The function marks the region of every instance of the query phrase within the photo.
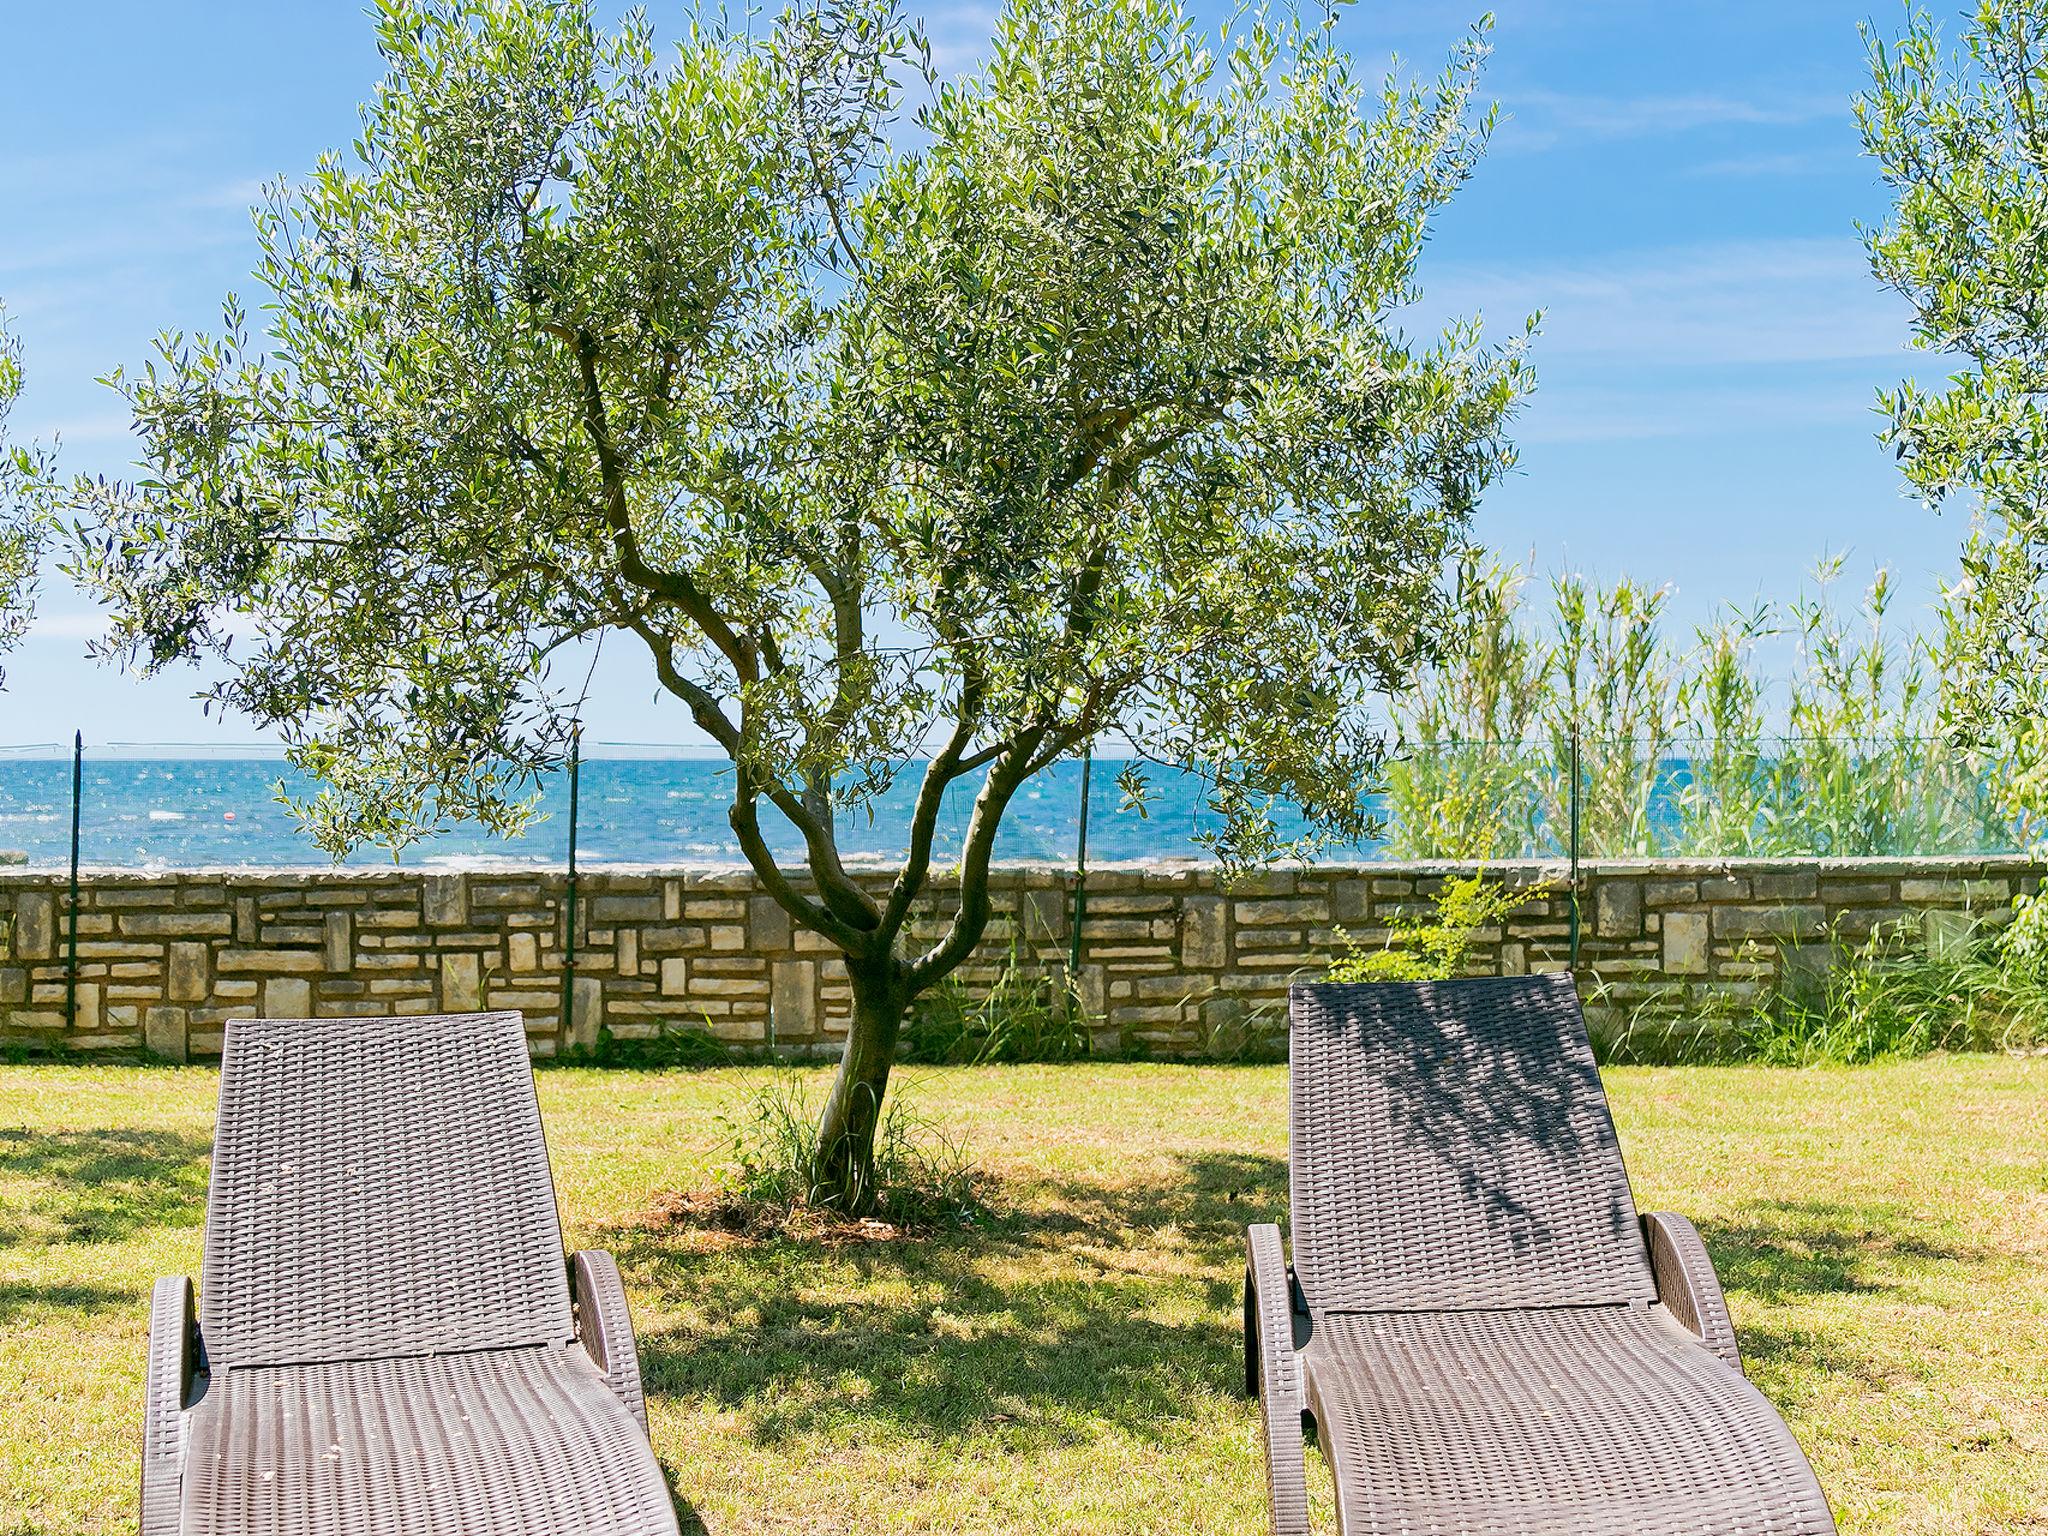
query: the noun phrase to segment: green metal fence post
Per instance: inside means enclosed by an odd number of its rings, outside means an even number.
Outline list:
[[[1079,806],[1075,889],[1072,913],[1068,978],[1070,986],[1077,986],[1082,953],[1083,931],[1086,909],[1087,842],[1092,761],[1092,745],[1084,750]]]
[[[1580,886],[1581,755],[1579,734],[1575,725],[1570,734],[1569,855],[1570,879],[1569,955],[1571,965],[1576,968],[1580,960],[1581,937],[1581,909]]]
[[[65,1015],[67,1034],[76,1028],[78,975],[78,925],[80,898],[80,852],[82,768],[82,730],[74,734],[69,863]]]
[[[568,859],[565,898],[564,966],[562,988],[561,1019],[565,1042],[572,1032],[577,943],[577,837],[579,812],[580,740],[582,727],[579,721],[573,728],[569,761]]]

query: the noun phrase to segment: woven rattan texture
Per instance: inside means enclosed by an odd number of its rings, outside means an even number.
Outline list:
[[[184,1498],[187,1536],[677,1536],[673,1507],[646,1436],[579,1347],[542,1346],[428,1358],[240,1368],[217,1377],[192,1415]]]
[[[603,1375],[610,1389],[645,1431],[647,1420],[643,1385],[627,1299],[614,1258],[605,1251],[583,1251],[572,1258],[572,1274],[578,1338]]]
[[[140,1536],[174,1536],[179,1527],[179,1495],[184,1435],[183,1403],[192,1370],[193,1295],[189,1281],[182,1277],[164,1278],[154,1282],[149,1322],[142,1451]]]
[[[1301,1389],[1299,1359],[1295,1347],[1287,1268],[1277,1225],[1253,1225],[1248,1232],[1247,1294],[1248,1324],[1247,1348],[1256,1359],[1247,1362],[1255,1367],[1267,1471],[1270,1536],[1310,1536],[1302,1419],[1305,1402]]]
[[[377,1357],[569,1340],[574,1335],[559,1223],[520,1017],[502,1013],[465,1016],[232,1022],[226,1037],[200,1296],[203,1331],[213,1367]]]
[[[1645,1215],[1644,1226],[1660,1299],[1683,1326],[1721,1359],[1738,1372],[1742,1367],[1739,1346],[1720,1283],[1702,1239],[1690,1221],[1676,1213],[1660,1212]]]
[[[1417,983],[1297,986],[1291,996],[1291,1217],[1295,1267],[1312,1312],[1568,1305],[1654,1299],[1655,1290],[1623,1164],[1569,975]]]
[[[1773,1409],[1741,1375],[1698,1345],[1662,1308],[1620,1307],[1335,1317],[1322,1320],[1303,1360],[1320,1434],[1332,1461],[1346,1536],[1828,1536],[1835,1530],[1823,1496],[1797,1445]]]

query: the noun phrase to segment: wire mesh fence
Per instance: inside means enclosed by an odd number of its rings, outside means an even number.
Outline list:
[[[1562,736],[1544,741],[1427,743],[1398,749],[1365,799],[1380,828],[1368,842],[1336,852],[1355,858],[1514,859],[1982,854],[2026,852],[2040,832],[2010,801],[2007,776],[1996,759],[1931,737],[1601,741]],[[114,866],[165,870],[316,867],[333,862],[300,831],[282,800],[315,789],[274,746],[113,741],[0,746],[0,859],[41,870]],[[742,856],[727,819],[733,772],[722,757],[671,745],[585,740],[575,783],[566,769],[539,782],[531,824],[512,840],[459,824],[397,854],[401,866],[565,867],[573,841],[583,866],[738,863]],[[1088,854],[1096,863],[1196,858],[1220,822],[1198,777],[1153,769],[1147,804],[1130,805],[1113,772],[1088,773],[1079,761],[1056,764],[1025,786],[1006,815],[996,854],[1002,862],[1077,864],[1086,794]],[[838,827],[848,861],[883,866],[902,856],[919,769],[914,763],[876,797],[842,811]],[[941,861],[959,852],[971,814],[974,784],[961,782],[946,797],[936,840]],[[777,852],[801,859],[801,839],[771,814],[766,818]],[[372,847],[350,855],[348,864],[390,865],[394,855]],[[1277,811],[1283,833],[1300,825],[1284,806]]]

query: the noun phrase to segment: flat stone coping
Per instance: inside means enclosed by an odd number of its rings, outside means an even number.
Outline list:
[[[2028,871],[2048,866],[2048,848],[2037,852],[1925,855],[1582,858],[1577,866],[1582,877],[1647,875],[1684,877],[1790,869],[1828,874],[1898,875]],[[251,884],[296,885],[309,881],[375,884],[450,877],[567,877],[561,863],[511,863],[485,859],[396,868],[319,864],[275,866],[191,866],[172,869],[114,864],[81,864],[80,877],[115,877],[130,881],[172,883],[189,879],[228,880]],[[1566,858],[1469,860],[1358,860],[1278,864],[1237,878],[1254,885],[1263,877],[1341,878],[1489,873],[1513,880],[1567,878],[1572,865]],[[609,863],[579,865],[579,877],[700,880],[753,879],[753,870],[743,862],[698,861],[685,864]],[[1087,875],[1226,879],[1220,867],[1207,859],[1166,859],[1090,862]],[[1073,879],[1075,870],[1071,863],[1019,861],[991,867],[995,879]],[[0,882],[39,882],[68,879],[66,866],[12,866],[0,852]],[[848,860],[848,872],[858,878],[887,879],[896,872],[891,863]],[[935,864],[932,879],[943,883],[951,877],[948,867]],[[802,879],[802,866],[790,866],[791,873]]]

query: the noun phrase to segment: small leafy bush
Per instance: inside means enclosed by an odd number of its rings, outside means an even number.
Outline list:
[[[1478,872],[1447,878],[1435,897],[1432,920],[1395,922],[1384,945],[1372,948],[1355,942],[1341,927],[1336,930],[1337,941],[1346,949],[1328,968],[1328,980],[1340,982],[1442,980],[1461,975],[1480,932],[1496,926],[1543,892],[1541,887],[1511,888]]]

